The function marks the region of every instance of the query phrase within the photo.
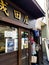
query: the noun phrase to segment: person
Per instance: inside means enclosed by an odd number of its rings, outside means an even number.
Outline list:
[[[31,44],[31,56],[36,56],[36,47],[35,49],[36,45],[36,42],[34,40],[33,35],[30,40]],[[36,65],[36,63],[31,62],[31,65]]]
[[[41,49],[40,44],[36,44],[36,52],[37,60],[37,64],[39,65],[39,52]]]

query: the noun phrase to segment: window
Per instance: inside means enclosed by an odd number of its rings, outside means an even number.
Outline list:
[[[0,55],[2,53],[6,53],[18,50],[18,32],[17,28],[12,27],[3,25],[0,25]]]

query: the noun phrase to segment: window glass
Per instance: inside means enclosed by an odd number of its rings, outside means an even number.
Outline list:
[[[21,49],[28,48],[28,32],[21,31],[21,38],[22,36],[21,41]]]
[[[18,32],[17,28],[12,27],[3,25],[0,25],[0,55],[2,53],[6,53],[18,50]]]

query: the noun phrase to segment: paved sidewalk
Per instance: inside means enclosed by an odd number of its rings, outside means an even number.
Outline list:
[[[43,61],[44,65],[49,65],[49,61],[48,63],[46,56],[43,56]]]

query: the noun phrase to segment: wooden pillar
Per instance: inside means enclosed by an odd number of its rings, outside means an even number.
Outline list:
[[[18,32],[18,65],[21,65],[21,31],[19,27]]]

